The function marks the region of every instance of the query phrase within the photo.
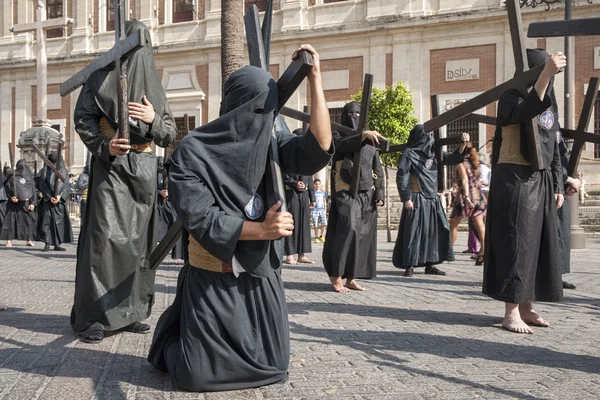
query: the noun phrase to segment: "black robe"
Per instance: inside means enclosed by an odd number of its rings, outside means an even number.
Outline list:
[[[67,210],[66,203],[69,199],[71,191],[70,185],[66,184],[59,180],[58,187],[58,193],[60,196],[59,204],[53,205],[50,200],[54,195],[54,190],[55,180],[58,179],[53,171],[46,166],[42,170],[39,185],[39,189],[43,196],[40,206],[40,210],[41,221],[39,225],[40,235],[45,243],[52,245],[57,246],[63,243],[71,243],[73,240],[73,235],[70,218]],[[61,159],[60,171],[63,176],[68,177],[68,172],[63,160]],[[56,162],[57,152],[49,154],[49,161]]]
[[[83,223],[85,219],[87,208],[87,192],[85,192],[88,188],[89,184],[89,165],[91,162],[91,158],[88,158],[88,162],[79,176],[77,180],[76,186],[81,195],[80,202],[80,227],[83,228]],[[84,193],[86,194],[84,198]]]
[[[164,198],[159,193],[165,188],[165,184],[164,178],[167,174],[161,161],[162,157],[158,157],[157,186],[157,200],[158,236],[157,238],[158,242],[162,241],[169,229],[177,219],[177,214],[169,198],[170,197]],[[172,259],[183,259],[181,240],[173,249],[171,255]]]
[[[0,233],[2,230],[2,228],[6,214],[6,210],[8,199],[4,185],[0,185]]]
[[[9,178],[5,185],[5,189],[8,199],[6,207],[6,215],[0,233],[0,240],[17,240],[32,241],[36,239],[37,225],[37,210],[29,211],[28,208],[31,204],[37,207],[37,192],[31,171],[24,160],[19,160],[16,167],[16,195],[13,191],[13,175]],[[9,199],[14,196],[20,200],[15,204]]]
[[[346,278],[357,278],[368,279],[376,277],[377,239],[377,210],[376,201],[385,199],[384,186],[385,179],[378,152],[376,148],[362,141],[362,135],[343,136],[337,132],[332,132],[336,150],[333,160],[330,183],[332,196],[328,219],[326,238],[322,256],[325,269],[330,277],[339,276]],[[356,198],[352,198],[349,191],[354,153],[362,148],[362,152],[358,193]],[[336,178],[338,174],[345,187],[336,188]],[[352,127],[352,123],[346,119],[346,111],[342,115],[344,125]],[[353,101],[345,106],[344,110],[357,106]]]
[[[306,254],[312,251],[311,243],[310,210],[310,204],[315,202],[313,180],[312,176],[303,176],[291,174],[285,174],[284,177],[286,199],[288,211],[293,215],[294,223],[294,228],[293,235],[285,238],[284,249],[284,255]],[[299,181],[304,182],[305,186],[304,190],[299,190],[295,187]]]
[[[557,210],[558,222],[558,239],[560,248],[561,264],[561,271],[563,275],[571,272],[570,268],[571,242],[571,206],[572,196],[566,196],[565,194],[564,202],[561,208]],[[565,185],[568,178],[568,174],[569,152],[565,145],[562,134],[559,134],[557,138],[559,143],[559,148],[562,171],[562,184]]]
[[[283,254],[283,240],[255,241],[238,241],[244,221],[263,221],[268,210],[275,202],[271,192],[266,189],[268,153],[277,98],[276,84],[268,72],[252,67],[245,67],[232,74],[225,85],[220,118],[194,130],[182,141],[172,155],[169,168],[169,194],[184,228],[184,239],[191,237],[223,264],[238,262],[246,270],[237,277],[232,273],[212,272],[190,264],[187,244],[184,248],[186,263],[179,276],[176,298],[159,320],[148,359],[151,364],[162,371],[168,371],[177,385],[186,390],[203,392],[251,388],[282,381],[287,378],[290,350],[287,308],[280,270]],[[282,171],[310,176],[324,167],[332,155],[323,151],[311,132],[301,137],[277,130],[277,139]]]
[[[408,146],[399,161],[396,182],[402,202],[412,200],[414,210],[403,209],[398,230],[398,234],[393,252],[393,263],[396,268],[423,267],[455,260],[448,221],[437,192],[438,162],[435,156],[435,142],[432,136],[424,132],[422,125],[418,125],[411,131],[408,141]],[[452,153],[443,152],[443,165],[457,165],[464,161],[464,156],[458,149]],[[412,182],[414,176],[421,191],[417,192],[412,192]]]
[[[557,210],[554,195],[563,192],[563,179],[556,134],[558,130],[558,116],[555,105],[548,93],[542,102],[534,87],[523,100],[515,90],[509,90],[500,98],[498,106],[498,124],[494,140],[492,159],[493,166],[487,213],[483,293],[497,300],[509,303],[521,304],[527,301],[560,301],[563,297],[561,273],[561,257],[559,253]],[[538,125],[542,154],[544,169],[533,172],[529,166],[499,161],[501,149],[503,131],[508,125],[522,124],[515,129],[520,133],[521,144],[520,152],[524,159],[528,154],[524,138],[523,124],[532,120]],[[512,157],[518,153],[519,148],[506,150]],[[552,93],[551,86],[547,92]]]
[[[71,324],[76,334],[84,331],[92,324],[97,322],[103,325],[105,331],[115,331],[132,323],[146,319],[150,314],[154,299],[155,272],[149,269],[149,257],[156,244],[156,156],[151,152],[140,152],[132,150],[125,156],[113,157],[109,154],[109,139],[118,125],[116,117],[116,90],[114,70],[104,69],[93,73],[83,87],[74,112],[75,129],[92,155],[89,180],[87,210],[78,243],[74,304],[71,313]],[[154,62],[149,32],[144,25],[136,21],[126,21],[127,35],[142,29],[149,43],[129,57],[128,68],[128,80],[129,100],[140,102],[144,93],[155,110],[154,120],[149,124],[139,121],[135,124],[129,123],[131,144],[148,144],[152,142],[161,147],[168,147],[176,136],[176,126],[166,100]],[[109,127],[101,131],[101,119],[108,121]]]

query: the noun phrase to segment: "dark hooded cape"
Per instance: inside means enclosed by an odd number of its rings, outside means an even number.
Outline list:
[[[29,205],[37,206],[37,192],[32,174],[25,160],[19,160],[16,165],[14,178],[11,174],[4,186],[8,200],[15,195],[19,200],[16,204],[9,200],[6,202],[6,213],[0,234],[0,240],[17,240],[34,241],[37,235],[37,211],[28,211]],[[13,191],[13,179],[16,179],[16,195]]]
[[[43,196],[40,206],[40,218],[39,225],[40,235],[45,243],[56,246],[65,243],[69,243],[73,241],[73,234],[70,220],[66,205],[71,192],[70,186],[62,182],[51,169],[45,166],[42,170],[39,188]],[[49,200],[55,196],[54,190],[56,180],[58,180],[58,195],[60,195],[60,202],[54,206]],[[68,171],[62,158],[58,169],[64,177],[68,177]],[[57,157],[57,152],[52,152],[47,158],[56,165]]]
[[[341,276],[345,278],[376,278],[377,224],[377,210],[376,201],[385,199],[384,188],[384,173],[376,148],[362,141],[362,134],[346,135],[334,131],[333,135],[336,151],[334,156],[331,177],[331,200],[326,237],[323,253],[324,266],[329,276]],[[345,104],[341,118],[341,123],[356,130],[359,117],[356,113],[360,108],[356,101]],[[349,188],[352,178],[352,170],[354,153],[362,149],[358,194],[355,199],[350,196]]]
[[[117,96],[114,70],[104,69],[94,73],[83,87],[74,112],[75,129],[92,155],[88,188],[87,208],[78,243],[75,296],[70,322],[75,332],[85,331],[92,323],[97,322],[103,325],[106,331],[113,331],[149,317],[154,299],[154,272],[149,269],[148,258],[156,243],[156,156],[151,152],[130,151],[126,156],[113,157],[109,156],[109,130],[100,130],[100,119],[105,118],[114,129],[117,125],[114,105]],[[132,144],[153,141],[157,146],[166,147],[173,143],[176,133],[175,123],[165,99],[165,95],[152,60],[152,46],[149,40],[145,47],[129,56],[128,73],[129,101],[141,102],[140,94],[145,94],[157,113],[150,125],[139,121],[135,124],[129,123]],[[150,41],[149,32],[142,23],[135,21],[126,21],[126,29],[128,34],[140,28]]]
[[[159,320],[148,359],[153,366],[170,374],[179,387],[192,391],[216,391],[257,387],[286,379],[290,353],[287,309],[280,271],[284,239],[269,241],[239,241],[243,221],[263,221],[272,201],[265,184],[268,149],[271,139],[278,97],[276,83],[268,73],[256,67],[245,67],[232,74],[225,84],[220,118],[190,132],[173,153],[169,163],[169,194],[184,228],[184,250],[186,263],[179,276],[176,298]],[[301,138],[278,129],[276,138],[283,172],[310,175],[326,166],[332,156],[321,149],[311,132]],[[237,277],[232,273],[220,273],[205,270],[189,264],[186,239],[191,236],[212,255],[225,263],[232,263],[234,258],[246,270]]]
[[[425,132],[422,125],[418,125],[411,130],[406,147],[399,161],[396,182],[402,202],[412,200],[414,207],[413,211],[403,208],[396,242],[393,253],[393,263],[397,268],[420,267],[439,264],[445,261],[454,261],[454,255],[448,222],[437,192],[437,170],[438,162],[435,156],[435,141],[432,135]],[[457,165],[465,159],[458,149],[453,153],[443,153],[443,164],[448,165]],[[420,191],[413,191],[413,179],[417,184]]]
[[[559,251],[557,210],[554,195],[563,192],[563,178],[557,140],[557,133],[559,128],[556,102],[553,98],[553,88],[551,83],[542,102],[534,87],[524,99],[515,90],[509,90],[499,99],[497,126],[492,155],[493,166],[487,213],[483,293],[499,301],[521,304],[527,301],[560,301],[563,297],[561,273],[562,260]],[[523,124],[532,119],[538,126],[544,169],[533,171],[527,166],[499,160],[502,149],[502,134],[508,126],[517,124],[521,142],[520,154],[526,159],[528,154]],[[530,69],[544,61],[547,56],[542,50],[528,51]]]

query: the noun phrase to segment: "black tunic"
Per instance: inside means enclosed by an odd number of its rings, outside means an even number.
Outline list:
[[[284,255],[306,254],[311,252],[310,204],[315,202],[314,193],[314,188],[312,176],[303,176],[291,174],[285,174],[284,178],[286,198],[288,210],[293,216],[294,222],[294,228],[293,235],[285,238],[284,247]],[[296,186],[299,181],[303,181],[306,187],[302,190],[298,190]]]
[[[562,274],[570,273],[571,237],[571,206],[572,196],[566,196],[565,194],[564,202],[561,208],[557,210],[558,222],[558,239],[560,248],[561,264],[561,270]],[[559,150],[563,176],[562,184],[565,185],[568,178],[568,174],[569,152],[560,133],[557,138],[559,142]]]
[[[277,94],[275,82],[264,70],[247,66],[232,74],[225,86],[220,118],[194,130],[183,140],[172,155],[169,170],[169,193],[184,228],[184,238],[191,236],[222,263],[231,264],[234,259],[247,271],[240,274],[212,272],[190,265],[186,253],[186,263],[179,276],[177,294],[173,305],[167,309],[158,322],[148,360],[156,368],[169,372],[178,386],[191,391],[217,391],[257,387],[286,379],[290,353],[287,309],[280,270],[283,253],[283,239],[271,241],[238,241],[244,221],[263,221],[274,200],[265,187],[267,152],[271,137]],[[282,169],[286,172],[307,175],[317,172],[327,164],[332,155],[322,150],[311,133],[300,137],[277,130],[277,141]]]
[[[31,205],[37,206],[37,192],[31,171],[24,160],[18,160],[16,168],[16,173],[14,177],[16,180],[16,195],[13,191],[13,175],[9,178],[5,185],[5,189],[8,200],[6,204],[6,213],[0,234],[0,240],[15,240],[34,241],[37,235],[37,210],[31,211],[27,208]],[[14,196],[20,200],[15,204],[9,199]]]
[[[326,238],[323,251],[323,261],[326,271],[330,277],[341,276],[345,278],[376,278],[377,226],[377,210],[376,201],[385,199],[384,190],[384,175],[378,152],[374,147],[362,141],[361,134],[350,136],[343,136],[334,131],[333,135],[336,151],[333,160],[330,184],[332,194],[328,220]],[[355,152],[359,151],[362,146],[361,171],[357,198],[351,198],[349,187],[351,181],[352,161]],[[338,173],[343,187],[336,187],[336,177]]]
[[[493,169],[487,215],[483,293],[497,300],[509,303],[521,304],[527,301],[560,301],[563,297],[559,248],[555,193],[563,193],[562,173],[556,136],[558,128],[558,116],[547,93],[542,102],[534,87],[523,100],[516,91],[510,90],[500,98],[498,106],[498,122],[493,149]],[[503,129],[509,125],[524,123],[533,119],[538,126],[542,151],[543,165],[551,167],[533,172],[529,166],[499,161]],[[524,131],[521,124],[520,130],[521,144],[521,154],[525,157],[528,153],[523,143]]]
[[[137,152],[133,150],[124,156],[111,157],[108,150],[110,129],[100,130],[100,119],[104,118],[113,129],[117,128],[116,111],[116,86],[111,86],[115,80],[111,70],[96,71],[88,80],[82,89],[74,113],[76,131],[92,155],[89,180],[87,210],[78,243],[74,306],[71,315],[71,324],[75,332],[80,333],[96,322],[101,323],[106,331],[113,331],[149,317],[154,299],[154,283],[155,273],[149,269],[149,255],[156,245],[156,156],[151,152]],[[147,37],[148,44],[130,56],[128,66],[128,85],[130,101],[141,102],[141,93],[145,94],[155,110],[154,120],[149,124],[138,121],[135,125],[130,122],[130,143],[135,144],[147,144],[151,142],[164,148],[172,143],[176,134],[176,127],[154,64],[149,33],[142,24],[136,21],[126,21],[127,34],[131,34],[133,30],[142,29]]]
[[[2,228],[6,214],[6,208],[8,200],[8,199],[4,185],[0,185],[0,233],[2,230]]]
[[[60,200],[58,204],[54,205],[49,201],[54,195],[54,185],[57,178],[54,172],[47,167],[44,167],[41,172],[41,179],[39,184],[40,191],[43,197],[40,207],[40,213],[41,219],[40,226],[40,235],[45,243],[56,246],[65,243],[69,243],[73,241],[73,236],[71,224],[66,205],[71,192],[70,185],[64,183],[59,180],[58,189]],[[63,176],[68,177],[68,172],[63,160],[61,159],[60,171]],[[56,162],[57,153],[55,152],[49,155],[50,161]]]
[[[165,183],[166,171],[161,161],[162,157],[158,157],[157,186],[157,207],[158,229],[158,235],[157,240],[160,242],[177,219],[177,214],[168,196],[165,200],[160,194],[161,191],[166,188]],[[171,255],[172,259],[183,259],[181,240],[173,249]]]
[[[434,141],[432,136],[424,132],[422,125],[417,125],[411,132],[408,142],[408,146],[399,161],[396,181],[402,202],[409,200],[413,202],[414,210],[403,209],[398,234],[393,252],[393,265],[398,268],[421,267],[438,264],[446,261],[454,261],[454,255],[449,226],[447,218],[436,190],[438,177],[437,170],[438,162],[435,156]],[[458,149],[453,153],[443,153],[443,164],[448,165],[456,165],[464,161],[464,157]],[[412,192],[412,184],[413,176],[416,180],[420,191]]]

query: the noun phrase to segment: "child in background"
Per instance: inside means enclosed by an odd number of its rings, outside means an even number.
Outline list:
[[[326,206],[327,194],[322,190],[321,185],[321,181],[318,179],[314,179],[314,186],[315,204],[312,210],[311,219],[315,235],[315,243],[325,243],[325,231],[327,224],[326,210]]]

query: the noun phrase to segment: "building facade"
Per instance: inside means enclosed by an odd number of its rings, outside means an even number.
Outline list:
[[[284,71],[299,43],[312,43],[320,53],[327,101],[334,116],[348,99],[360,89],[365,72],[374,74],[374,86],[382,88],[402,80],[412,92],[416,115],[422,122],[430,118],[432,106],[431,95],[437,95],[437,104],[441,112],[511,78],[514,70],[510,33],[504,3],[498,0],[275,0],[270,70],[276,78]],[[155,49],[156,63],[182,138],[187,115],[190,128],[218,117],[221,93],[220,42],[220,0],[129,0],[129,18],[141,20],[150,28]],[[85,148],[74,130],[72,118],[79,90],[61,99],[58,86],[114,44],[114,18],[111,0],[45,0],[49,18],[66,15],[76,21],[69,27],[48,31],[48,117],[66,139],[65,159],[75,173],[85,164]],[[34,21],[37,0],[0,0],[0,161],[8,161],[8,142],[14,143],[36,117],[36,82],[35,37],[34,33],[14,34],[9,30],[13,25]],[[575,38],[575,60],[569,60],[575,69],[575,122],[578,118],[589,77],[600,76],[600,35]],[[495,128],[459,119],[445,128],[441,134],[448,135],[469,131],[482,152],[489,151]],[[600,146],[587,143],[580,167],[589,182],[600,182]],[[522,8],[524,29],[530,22],[562,19],[565,11],[559,5],[548,11],[544,6]],[[564,38],[527,39],[527,47],[543,47],[549,52],[564,51]],[[581,0],[575,0],[573,18],[580,18],[600,14],[600,5]],[[302,85],[287,105],[299,109],[309,102],[306,85]],[[588,131],[600,133],[600,104],[598,102]],[[563,78],[557,78],[555,85],[559,104],[563,98]],[[255,3],[262,10],[265,0],[246,0],[245,8]],[[478,112],[495,116],[495,104]],[[299,127],[300,123],[288,121],[291,129]]]

